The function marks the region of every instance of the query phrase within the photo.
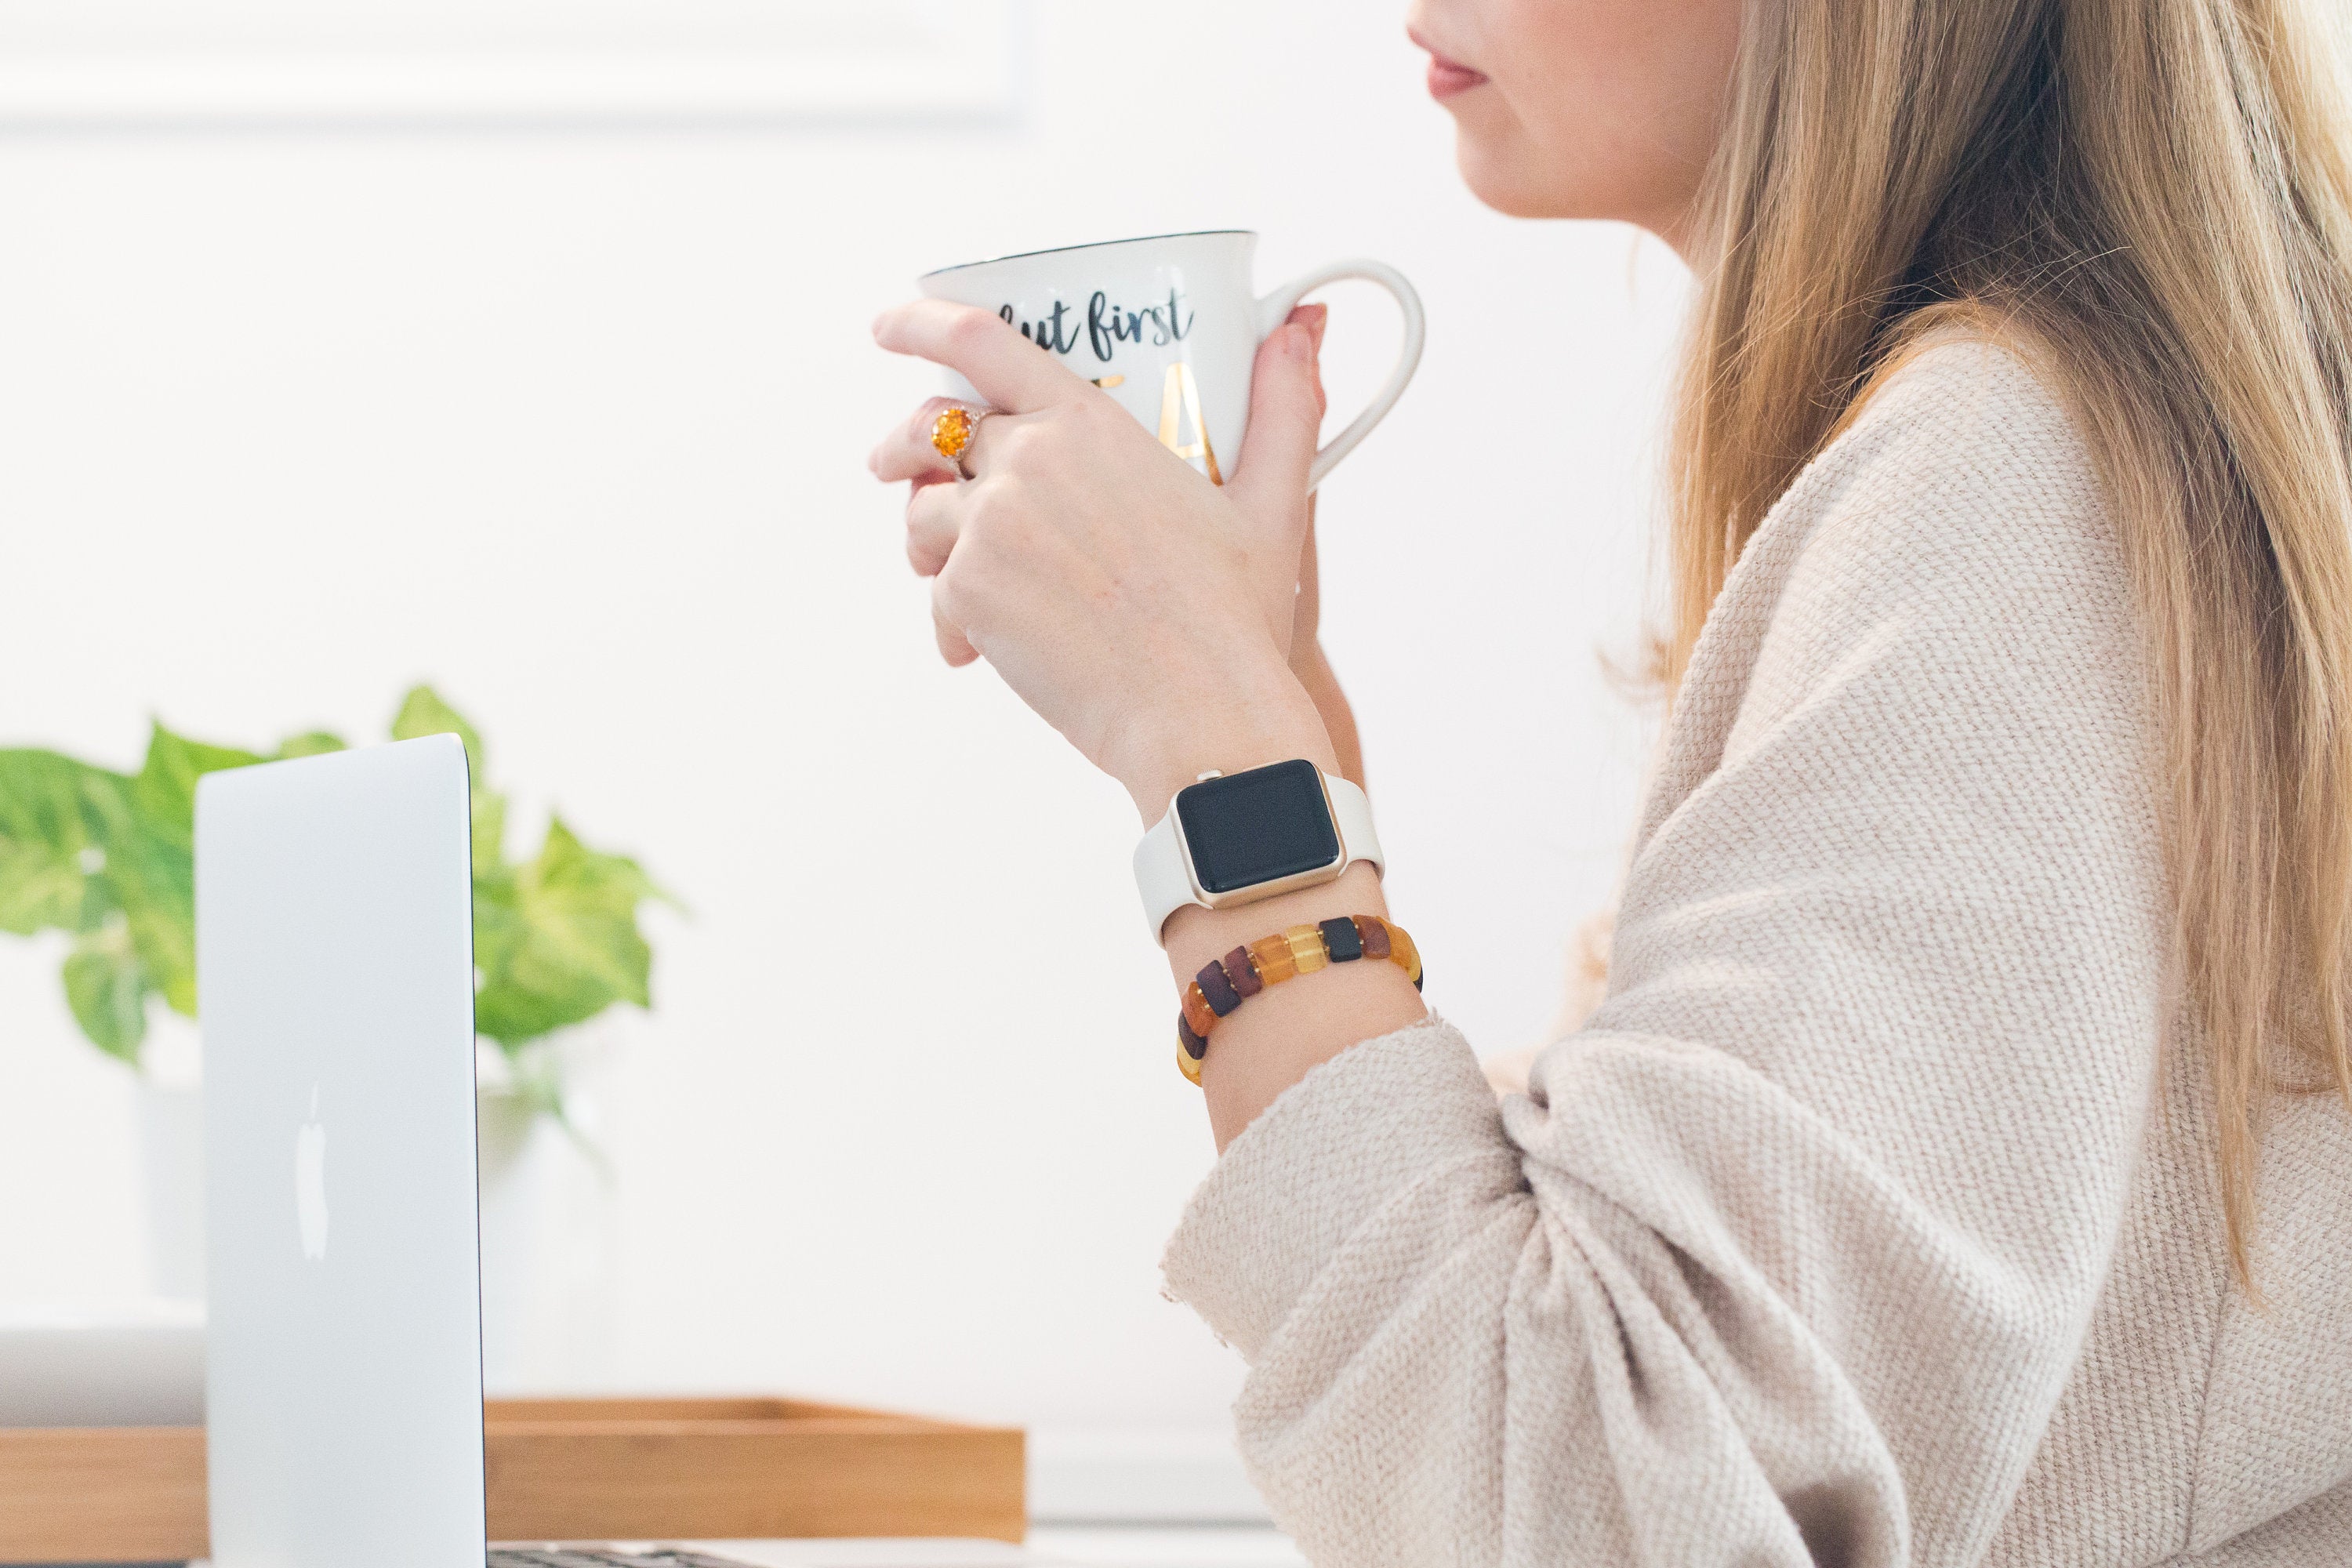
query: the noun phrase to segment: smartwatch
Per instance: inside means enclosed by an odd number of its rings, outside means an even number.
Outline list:
[[[1144,836],[1134,855],[1134,869],[1150,931],[1156,942],[1169,916],[1187,904],[1213,909],[1234,906],[1331,881],[1360,860],[1379,870],[1383,860],[1364,791],[1301,758],[1227,775],[1212,771],[1177,793],[1167,814]]]

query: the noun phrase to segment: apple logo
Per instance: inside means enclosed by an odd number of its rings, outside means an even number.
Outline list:
[[[325,1129],[318,1120],[319,1090],[315,1085],[310,1099],[309,1119],[299,1131],[295,1152],[296,1201],[303,1257],[313,1261],[324,1258],[328,1237],[329,1215],[324,1180]]]

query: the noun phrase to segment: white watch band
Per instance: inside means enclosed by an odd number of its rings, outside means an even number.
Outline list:
[[[1134,871],[1150,931],[1157,942],[1169,917],[1184,906],[1213,907],[1210,899],[1200,889],[1180,836],[1177,816],[1172,801],[1169,811],[1141,837],[1133,858]],[[1380,871],[1383,859],[1366,792],[1345,778],[1325,773],[1321,777],[1340,843],[1341,860],[1330,875],[1333,879],[1358,862],[1368,862]]]

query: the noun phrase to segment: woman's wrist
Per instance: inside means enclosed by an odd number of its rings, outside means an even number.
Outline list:
[[[1221,1150],[1276,1097],[1316,1064],[1360,1041],[1407,1025],[1425,1015],[1416,990],[1402,967],[1381,963],[1345,963],[1266,990],[1218,1023],[1201,1068],[1213,1131]],[[1294,670],[1279,664],[1246,680],[1231,681],[1215,702],[1168,705],[1186,714],[1181,723],[1157,715],[1155,729],[1136,731],[1114,773],[1129,789],[1146,826],[1160,821],[1179,791],[1210,770],[1227,774],[1302,757],[1328,773],[1346,775],[1316,696]],[[1206,964],[1249,942],[1296,926],[1350,916],[1387,916],[1379,875],[1369,863],[1357,863],[1327,883],[1225,909],[1179,908],[1160,932],[1179,995]]]
[[[1176,793],[1211,771],[1225,774],[1302,757],[1327,773],[1339,773],[1339,760],[1312,696],[1286,668],[1232,687],[1213,700],[1192,705],[1180,718],[1159,714],[1151,730],[1139,731],[1112,772],[1128,789],[1145,826],[1157,823],[1169,808]]]
[[[1402,968],[1389,963],[1344,963],[1271,987],[1219,1022],[1201,1068],[1213,1132],[1220,1150],[1282,1091],[1317,1064],[1360,1042],[1406,1026],[1426,1015],[1419,994]],[[1177,994],[1207,964],[1255,940],[1297,926],[1344,916],[1387,914],[1379,875],[1367,864],[1358,864],[1332,882],[1217,910],[1189,906],[1175,912],[1162,933]]]

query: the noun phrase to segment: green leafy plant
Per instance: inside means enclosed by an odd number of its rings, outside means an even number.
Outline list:
[[[194,811],[196,780],[207,772],[345,749],[341,738],[318,731],[293,736],[268,753],[198,742],[157,724],[139,773],[121,773],[43,749],[0,749],[0,931],[26,936],[54,928],[73,937],[62,973],[68,1005],[83,1033],[102,1050],[136,1066],[146,1037],[151,999],[194,1018]],[[524,1098],[561,1112],[551,1068],[529,1059],[526,1047],[620,1001],[648,1007],[651,952],[637,921],[642,904],[666,896],[631,858],[589,849],[560,817],[551,817],[537,854],[518,862],[506,855],[506,797],[490,787],[479,733],[428,686],[409,691],[390,728],[393,740],[454,732],[465,744],[470,769],[478,1033],[502,1049]]]

